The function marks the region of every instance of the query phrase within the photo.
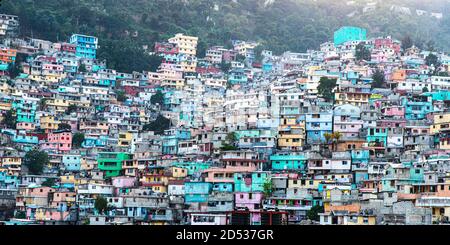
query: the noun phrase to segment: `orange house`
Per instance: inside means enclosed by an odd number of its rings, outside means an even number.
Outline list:
[[[391,80],[396,81],[404,81],[406,78],[406,70],[397,70],[393,71],[391,76]]]
[[[2,61],[8,63],[14,63],[16,58],[17,50],[15,49],[11,49],[3,47],[4,48],[0,48],[0,61]]]

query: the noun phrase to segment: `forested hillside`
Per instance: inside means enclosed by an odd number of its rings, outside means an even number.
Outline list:
[[[310,0],[78,0],[3,0],[0,12],[19,16],[21,20],[21,35],[52,40],[65,40],[74,32],[94,35],[100,37],[100,58],[108,59],[110,67],[127,71],[134,69],[140,70],[147,67],[152,58],[146,56],[138,57],[143,53],[142,45],[152,46],[155,41],[162,41],[176,33],[181,32],[200,37],[198,56],[202,56],[209,45],[230,45],[229,40],[234,39],[252,40],[260,42],[264,48],[272,49],[277,54],[287,50],[296,51],[318,48],[319,44],[332,39],[333,31],[343,25],[355,25],[367,28],[369,36],[390,35],[399,39],[410,36],[416,45],[424,47],[430,46],[447,51],[450,50],[450,5],[449,0],[408,0],[396,1],[390,0],[350,1]],[[436,18],[427,14],[418,16],[416,9],[442,13],[443,18]],[[393,5],[407,7],[411,10],[410,14],[392,10]]]

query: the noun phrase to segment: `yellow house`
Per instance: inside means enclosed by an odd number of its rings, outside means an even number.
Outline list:
[[[133,134],[129,132],[120,132],[118,136],[118,146],[121,147],[127,147],[131,145],[133,138]]]
[[[174,36],[168,40],[171,43],[173,43],[177,45],[179,49],[179,54],[184,54],[188,56],[196,56],[198,37],[190,36],[185,35],[181,33],[179,33]]]
[[[450,126],[450,113],[439,113],[433,115],[434,122],[430,127],[430,134],[437,134],[443,129],[448,130]]]
[[[40,119],[40,128],[46,130],[46,131],[57,130],[60,122],[56,120],[54,116],[49,115],[47,116],[41,116]]]
[[[60,183],[63,184],[75,184],[77,182],[75,176],[73,175],[67,175],[63,176],[60,176]]]
[[[0,84],[0,93],[7,94],[11,93],[10,92],[10,87],[8,83],[4,82],[3,82],[1,83]]]
[[[0,166],[7,169],[8,170],[8,174],[17,176],[20,174],[22,161],[21,157],[5,157],[1,158]]]
[[[317,189],[321,181],[322,180],[306,179],[289,179],[288,182],[288,188],[296,188],[313,189]]]
[[[175,178],[183,178],[187,176],[187,171],[188,173],[187,169],[179,167],[171,167],[170,169],[172,177]]]
[[[67,109],[70,104],[68,100],[62,99],[49,99],[46,103],[46,104],[49,108],[53,108],[56,112],[64,113]]]
[[[305,126],[304,122],[298,123],[297,124],[296,117],[290,117],[286,118],[282,118],[280,122],[279,130],[278,145],[280,147],[291,148],[295,148],[303,146],[305,141]]]

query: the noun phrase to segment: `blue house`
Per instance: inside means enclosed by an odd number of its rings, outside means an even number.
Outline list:
[[[233,85],[238,84],[242,84],[247,83],[248,79],[243,69],[237,69],[230,71],[228,78],[228,82]]]
[[[76,56],[80,58],[89,59],[96,59],[96,53],[98,45],[98,40],[96,37],[79,34],[73,34],[70,39],[69,42],[76,45]]]
[[[315,144],[325,142],[324,133],[332,133],[333,128],[332,117],[332,112],[321,112],[319,113],[314,113],[306,114],[306,130],[307,134],[306,138],[308,144]]]
[[[212,191],[221,192],[233,192],[233,184],[231,183],[214,183],[212,187]]]
[[[264,190],[264,184],[268,178],[268,174],[265,172],[255,172],[251,173],[235,173],[234,176],[235,192],[263,192]]]
[[[362,41],[366,40],[367,30],[363,28],[351,26],[344,26],[334,32],[334,43],[336,46],[346,42],[349,41]]]
[[[432,98],[427,96],[422,95],[420,96],[411,97],[407,98],[405,97],[402,102],[405,107],[405,118],[408,120],[418,120],[425,119],[427,114],[433,111]]]
[[[62,162],[64,166],[66,171],[80,171],[81,167],[81,156],[79,155],[63,155],[62,160]]]
[[[271,169],[280,171],[283,170],[293,170],[297,171],[301,170],[305,170],[306,163],[307,159],[303,154],[298,155],[290,154],[278,154],[270,156]]]
[[[186,182],[185,185],[185,203],[203,203],[208,201],[209,194],[210,194],[212,189],[212,185],[211,183],[201,182]]]

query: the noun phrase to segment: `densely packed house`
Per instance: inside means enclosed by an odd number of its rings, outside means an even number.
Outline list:
[[[258,43],[234,40],[230,49],[220,46],[208,47],[205,57],[197,57],[198,38],[180,33],[154,44],[151,54],[161,56],[162,62],[157,70],[126,73],[109,68],[107,60],[97,59],[98,38],[75,33],[64,42],[17,38],[16,31],[20,22],[16,16],[0,15],[2,44],[0,48],[0,103],[1,119],[0,144],[0,220],[6,224],[203,224],[345,224],[425,224],[448,223],[450,215],[450,91],[450,57],[443,53],[402,46],[400,42],[390,37],[367,38],[367,30],[356,27],[343,27],[334,33],[334,41],[322,44],[319,50],[310,50],[304,53],[285,52],[277,56],[268,49],[256,54]],[[12,66],[21,68],[17,76],[12,77]],[[27,58],[16,62],[19,54]]]

